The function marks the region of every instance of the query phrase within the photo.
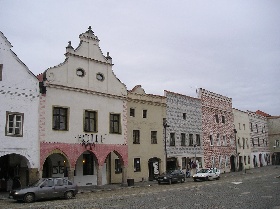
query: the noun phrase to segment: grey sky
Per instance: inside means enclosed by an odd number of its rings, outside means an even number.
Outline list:
[[[272,115],[280,115],[280,0],[234,0],[230,1],[188,0],[144,0],[140,1],[122,0],[82,0],[78,1],[70,0],[50,0],[46,1],[30,0],[0,0],[0,29],[13,45],[12,49],[34,74],[39,74],[48,68],[56,65],[64,61],[65,48],[70,40],[74,48],[78,47],[79,40],[78,36],[87,30],[88,26],[92,26],[93,30],[100,40],[100,46],[104,55],[109,51],[114,63],[113,69],[118,78],[130,89],[137,85],[142,85],[146,93],[163,95],[163,91],[167,90],[195,97],[195,88],[199,87],[233,98],[233,107],[242,110],[255,111],[259,109]]]

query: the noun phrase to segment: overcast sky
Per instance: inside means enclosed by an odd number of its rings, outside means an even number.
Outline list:
[[[0,0],[0,29],[12,44],[12,49],[27,66],[36,75],[64,61],[65,48],[70,40],[75,49],[79,42],[78,36],[91,26],[95,34],[100,40],[100,46],[104,56],[109,51],[114,63],[113,69],[116,75],[130,90],[136,85],[142,85],[146,92],[152,94],[163,95],[165,90],[196,97],[195,88],[202,88],[233,98],[233,107],[244,111],[248,110],[252,111],[261,110],[272,115],[280,115],[280,0],[233,0],[229,1],[207,0],[140,0],[136,1],[128,0],[50,0],[46,1],[30,0]]]

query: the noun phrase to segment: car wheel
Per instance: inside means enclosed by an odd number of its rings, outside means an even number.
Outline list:
[[[220,178],[220,176],[219,176],[215,179],[219,180]]]
[[[30,193],[27,193],[24,197],[24,202],[29,203],[34,202],[35,198],[34,194]]]
[[[158,181],[158,184],[160,184],[160,181]]]
[[[74,195],[72,191],[68,191],[66,192],[65,193],[65,199],[71,199],[75,196]]]
[[[209,181],[209,177],[208,176],[204,179],[207,181]]]
[[[197,179],[196,178],[193,179],[196,183]]]
[[[169,184],[172,184],[172,179],[169,179]]]

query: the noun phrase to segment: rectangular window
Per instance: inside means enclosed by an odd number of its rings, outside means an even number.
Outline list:
[[[53,130],[68,130],[68,108],[60,107],[53,107]]]
[[[216,123],[219,123],[219,118],[217,114],[216,113],[215,118]]]
[[[120,114],[116,114],[110,113],[110,133],[116,134],[120,134],[121,132]]]
[[[186,120],[186,113],[183,113],[183,119]]]
[[[222,116],[222,123],[225,123],[225,116]]]
[[[140,144],[140,130],[133,130],[133,144]]]
[[[147,110],[143,110],[143,118],[147,118]]]
[[[227,146],[226,136],[223,136],[223,145],[226,146]]]
[[[3,68],[3,64],[0,64],[0,81],[2,81],[2,76]]]
[[[246,156],[244,156],[244,162],[245,166],[247,162],[246,160]]]
[[[225,168],[229,167],[228,166],[228,156],[225,156]]]
[[[182,169],[186,169],[187,165],[187,162],[186,157],[182,157]]]
[[[245,124],[243,124],[243,130],[245,130]]]
[[[252,138],[252,145],[255,146],[254,138]]]
[[[23,113],[13,112],[6,112],[6,136],[14,136],[19,137],[23,136],[23,123],[24,115]]]
[[[134,108],[130,108],[130,115],[131,117],[135,117],[135,109]]]
[[[258,137],[258,146],[260,146],[260,139]]]
[[[151,131],[151,144],[157,144],[157,131]]]
[[[275,140],[275,146],[278,147],[280,146],[280,140]]]
[[[89,154],[83,154],[83,175],[93,175],[93,171],[94,167],[93,162],[93,155]]]
[[[140,172],[141,171],[141,167],[140,164],[141,166],[140,162],[140,158],[134,158],[134,172]]]
[[[258,125],[256,123],[256,130],[258,134]]]
[[[85,109],[84,116],[84,131],[87,132],[97,132],[97,113],[96,111],[86,110]]]
[[[186,146],[186,134],[185,133],[181,133],[181,146]]]
[[[210,137],[210,146],[213,146],[213,138],[211,134]]]
[[[212,168],[213,168],[217,167],[215,165],[215,157],[213,155],[211,158],[211,162]]]
[[[221,135],[217,134],[217,146],[221,146],[221,143],[220,136]]]
[[[115,174],[123,173],[122,172],[122,168],[120,159],[115,159]]]
[[[243,149],[245,149],[245,138],[242,138],[243,145],[242,143]]]
[[[240,122],[239,124],[238,122],[239,130],[241,130]]]
[[[175,146],[175,133],[170,133],[170,146]]]
[[[250,156],[248,154],[248,164],[250,164]]]
[[[189,134],[189,146],[193,146],[193,134]]]
[[[201,145],[200,136],[199,134],[196,134],[196,145],[199,146]]]
[[[253,124],[251,122],[250,125],[251,132],[253,132]]]
[[[222,164],[222,156],[219,156],[219,168],[221,168]]]

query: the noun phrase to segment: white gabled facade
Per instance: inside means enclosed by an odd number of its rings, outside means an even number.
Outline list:
[[[18,178],[22,186],[31,183],[37,179],[39,164],[39,151],[38,128],[39,87],[39,81],[11,49],[12,45],[7,39],[1,31],[0,34],[0,114],[0,179],[2,179],[1,186],[5,185],[5,181],[9,178]]]
[[[75,50],[71,45],[71,41],[66,48],[66,58],[64,62],[54,67],[47,69],[40,77],[41,82],[43,82],[42,89],[43,93],[40,103],[40,139],[41,161],[41,169],[43,177],[50,177],[63,176],[68,177],[78,184],[83,186],[90,185],[102,185],[110,183],[118,183],[125,182],[126,178],[127,156],[127,91],[126,87],[115,75],[112,69],[112,58],[108,55],[104,56],[99,46],[99,39],[90,28],[84,33],[80,34],[80,45]],[[115,170],[121,171],[123,172],[115,172]]]

